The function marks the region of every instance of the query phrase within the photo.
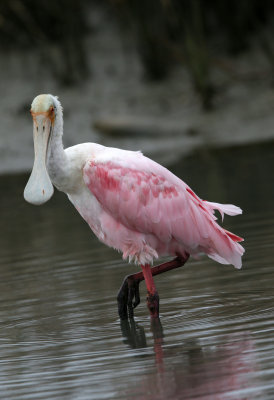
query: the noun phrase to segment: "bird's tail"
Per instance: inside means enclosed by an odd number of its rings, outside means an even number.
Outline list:
[[[226,214],[232,216],[242,214],[242,209],[234,205],[230,204],[222,204],[206,201],[204,201],[204,202],[210,210],[214,213],[215,210],[218,210],[220,213],[222,217],[222,221],[225,213]]]
[[[218,262],[224,264],[230,264],[234,265],[238,269],[240,269],[242,265],[242,257],[245,251],[244,248],[237,242],[242,242],[244,239],[238,236],[233,233],[226,230],[220,226],[214,221],[212,225],[213,231],[211,235],[212,245],[209,252],[207,252],[208,256]],[[229,204],[222,204],[210,202],[205,201],[207,206],[211,211],[214,215],[214,210],[218,210],[221,214],[223,220],[224,214],[232,215],[237,215],[242,213],[242,211],[239,207]]]

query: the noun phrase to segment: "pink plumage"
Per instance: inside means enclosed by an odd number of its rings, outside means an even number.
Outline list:
[[[233,205],[213,203],[201,200],[184,182],[165,168],[144,156],[140,152],[116,151],[111,158],[105,154],[87,162],[83,170],[84,181],[101,206],[100,221],[102,231],[100,239],[106,244],[119,250],[123,253],[123,258],[128,258],[140,264],[151,264],[156,257],[167,255],[180,256],[184,257],[188,254],[195,256],[204,253],[221,264],[232,264],[237,268],[241,268],[241,257],[245,251],[239,243],[243,239],[227,231],[218,225],[213,211],[217,210],[222,214],[236,215],[242,213],[241,209]],[[87,220],[92,229],[94,227],[92,221]]]

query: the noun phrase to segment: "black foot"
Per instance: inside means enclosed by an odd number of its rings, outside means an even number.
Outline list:
[[[130,275],[125,278],[123,283],[118,293],[117,299],[118,305],[118,312],[121,320],[130,319],[134,319],[134,308],[136,308],[140,302],[139,286],[140,280],[136,279],[133,275]]]

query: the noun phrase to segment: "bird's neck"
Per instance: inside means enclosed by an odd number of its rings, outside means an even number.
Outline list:
[[[47,164],[47,168],[51,181],[59,190],[63,190],[62,185],[65,181],[66,176],[68,173],[68,162],[66,154],[64,150],[62,138],[63,134],[63,119],[61,111],[56,117],[55,121],[51,135],[48,152]]]

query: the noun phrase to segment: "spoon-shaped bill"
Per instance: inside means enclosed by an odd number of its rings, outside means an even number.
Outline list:
[[[32,204],[36,205],[40,205],[44,203],[50,199],[53,194],[54,190],[53,186],[49,177],[46,166],[48,144],[50,136],[51,130],[51,124],[49,120],[44,117],[38,116],[34,122],[34,130],[33,134],[34,138],[34,162],[33,169],[24,191],[24,197],[26,201]]]

